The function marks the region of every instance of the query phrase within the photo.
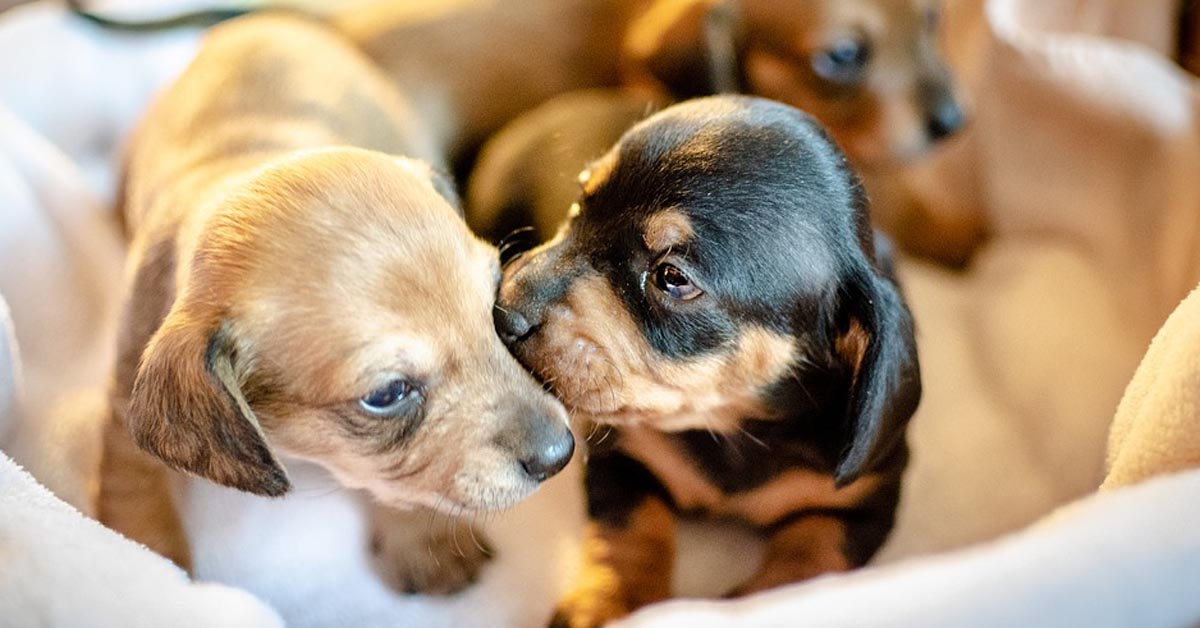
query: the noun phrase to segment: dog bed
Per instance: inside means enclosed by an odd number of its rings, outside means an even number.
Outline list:
[[[1092,496],[1105,477],[1105,447],[1119,399],[1156,330],[1200,278],[1200,185],[1195,83],[1166,59],[1170,2],[1047,0],[964,0],[949,4],[949,45],[976,117],[969,132],[909,177],[920,198],[947,211],[975,210],[988,215],[994,235],[963,274],[903,261],[900,269],[919,328],[926,397],[909,433],[914,452],[896,532],[872,568],[728,603],[676,602],[631,618],[634,626],[791,625],[802,616],[815,625],[1090,625],[1187,626],[1200,622],[1200,607],[1183,585],[1200,581],[1200,530],[1192,525],[1199,477],[1192,471]],[[0,204],[17,210],[0,213],[0,295],[7,299],[20,355],[19,370],[11,338],[0,345],[0,448],[33,474],[0,462],[0,575],[0,596],[0,626],[38,624],[73,626],[133,625],[140,610],[179,614],[152,625],[273,625],[280,617],[290,625],[539,626],[571,574],[581,519],[577,478],[571,471],[487,527],[501,554],[478,588],[449,599],[405,598],[380,587],[364,563],[361,523],[349,497],[314,470],[294,469],[302,490],[272,502],[195,482],[180,501],[197,558],[197,578],[240,589],[188,584],[182,573],[69,508],[89,515],[121,265],[110,208],[119,164],[119,147],[153,92],[185,64],[198,38],[193,30],[153,36],[107,34],[68,17],[57,3],[41,2],[0,13]],[[1144,418],[1170,414],[1174,433],[1196,426],[1195,401],[1178,396],[1195,377],[1195,356],[1162,339],[1131,389],[1112,434],[1112,486],[1197,466],[1190,454],[1160,458],[1164,445]],[[714,593],[753,558],[755,545],[734,533],[700,531],[685,541],[678,586],[685,593]],[[1192,316],[1163,328],[1167,338],[1185,338]],[[14,406],[15,371],[22,372],[22,395]]]

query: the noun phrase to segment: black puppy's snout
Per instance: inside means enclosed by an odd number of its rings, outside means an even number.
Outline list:
[[[947,97],[940,100],[931,108],[927,122],[927,131],[931,139],[935,141],[941,140],[952,136],[964,126],[966,117],[962,108],[954,97]]]
[[[502,306],[498,304],[493,311],[494,323],[502,341],[510,345],[524,339],[532,333],[534,326],[526,315],[511,306]]]
[[[520,465],[525,474],[536,482],[541,482],[558,473],[569,463],[574,451],[574,439],[570,431],[564,428],[546,434],[544,439],[535,439],[532,447],[526,456],[520,459]]]

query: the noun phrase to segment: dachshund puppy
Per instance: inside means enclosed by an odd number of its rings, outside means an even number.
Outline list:
[[[444,142],[455,153],[477,145],[506,122],[554,95],[585,88],[641,84],[680,99],[722,91],[739,91],[773,98],[808,111],[824,124],[856,163],[902,160],[918,156],[962,127],[965,117],[936,44],[938,0],[531,0],[503,3],[486,0],[459,0],[437,3],[384,0],[339,10],[333,21],[407,90],[421,95],[420,101],[445,112]]]
[[[788,106],[755,97],[709,97],[675,105],[636,125],[580,176],[582,187],[569,222],[554,240],[514,260],[505,271],[495,312],[499,332],[519,359],[556,391],[575,415],[613,431],[591,450],[586,471],[590,526],[583,574],[576,589],[561,604],[557,623],[571,627],[597,626],[670,595],[676,518],[685,515],[739,519],[758,528],[767,539],[767,556],[756,574],[730,594],[740,595],[863,564],[879,549],[892,525],[907,454],[905,428],[919,401],[921,387],[912,321],[891,273],[889,257],[871,230],[866,200],[843,156],[811,118]]]
[[[112,394],[113,419],[106,431],[99,513],[103,522],[187,567],[190,558],[170,496],[172,469],[258,495],[277,497],[289,491],[286,457],[319,463],[345,486],[371,496],[374,557],[389,583],[401,590],[448,592],[468,583],[485,559],[483,550],[454,551],[451,530],[432,530],[412,508],[439,508],[452,514],[508,507],[565,466],[574,449],[564,410],[516,361],[493,331],[492,309],[500,272],[495,249],[473,237],[457,213],[451,186],[430,166],[441,161],[406,100],[360,53],[333,31],[302,19],[264,14],[231,21],[211,31],[195,61],[150,110],[133,143],[123,195],[125,225],[132,242],[127,296]]]

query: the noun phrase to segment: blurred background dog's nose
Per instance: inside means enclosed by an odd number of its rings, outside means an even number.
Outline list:
[[[933,141],[945,139],[959,131],[965,125],[965,115],[962,108],[953,97],[947,97],[938,101],[929,113],[927,124],[927,130],[930,137]]]
[[[533,326],[525,315],[514,308],[497,305],[493,308],[494,323],[501,340],[506,344],[513,344],[528,336],[533,331]]]
[[[569,430],[563,425],[561,429],[553,430],[548,429],[544,430],[544,438],[534,439],[528,455],[520,459],[521,468],[529,477],[538,482],[542,482],[562,470],[569,463],[574,451],[574,438]]]

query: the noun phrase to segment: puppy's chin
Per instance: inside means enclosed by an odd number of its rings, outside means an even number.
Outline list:
[[[512,507],[536,491],[539,484],[530,480],[517,478],[515,473],[510,481],[495,481],[481,482],[469,473],[454,479],[453,485],[445,491],[425,491],[408,489],[402,486],[381,485],[363,487],[381,503],[400,510],[410,510],[418,508],[427,508],[451,516],[460,516],[504,510]]]

